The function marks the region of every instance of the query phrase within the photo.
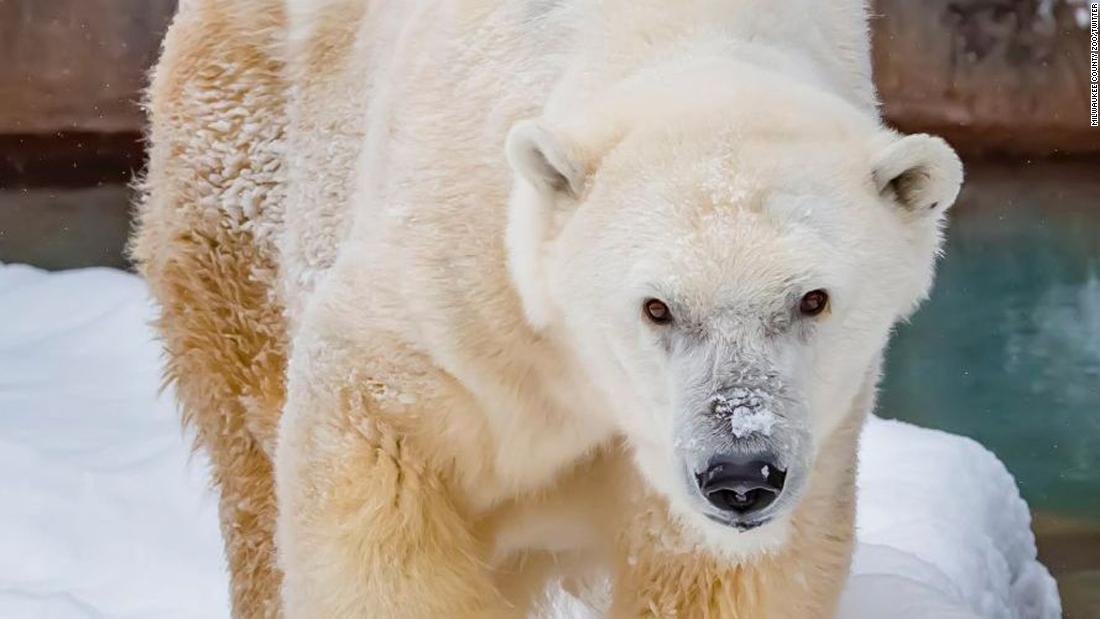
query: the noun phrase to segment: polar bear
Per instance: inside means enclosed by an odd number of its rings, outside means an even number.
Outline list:
[[[665,0],[450,0],[439,2],[344,0],[185,0],[166,40],[150,91],[150,159],[132,252],[161,306],[160,327],[182,412],[213,461],[237,617],[513,617],[538,612],[553,581],[612,616],[830,617],[847,574],[852,552],[857,431],[872,404],[888,333],[929,293],[944,217],[963,180],[961,163],[944,141],[928,135],[903,136],[883,127],[876,111],[863,1]]]

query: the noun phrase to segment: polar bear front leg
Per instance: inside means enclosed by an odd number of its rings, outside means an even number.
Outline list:
[[[669,517],[660,500],[653,497],[651,508],[640,513],[621,533],[617,563],[615,567],[611,617],[618,619],[642,617],[689,617],[705,619],[824,619],[832,617],[847,576],[851,538],[823,531],[822,538],[810,540],[795,530],[787,547],[738,562],[722,558],[705,548],[685,542],[679,524]]]
[[[300,349],[305,358],[292,360],[287,404],[280,431],[276,462],[276,479],[279,510],[277,541],[280,565],[284,571],[283,599],[286,617],[293,619],[381,617],[494,617],[506,615],[506,607],[484,567],[482,550],[456,505],[444,473],[435,469],[401,425],[411,419],[431,419],[433,410],[386,410],[381,384],[365,377],[360,370],[340,362],[327,343],[319,354]]]
[[[616,619],[643,617],[661,618],[670,617],[730,618],[737,619],[758,616],[740,614],[738,600],[743,597],[756,595],[752,592],[742,592],[744,574],[737,566],[723,566],[708,553],[677,548],[683,545],[681,531],[668,516],[663,501],[653,496],[655,504],[636,513],[620,534],[617,559],[614,571],[612,608],[610,616]]]

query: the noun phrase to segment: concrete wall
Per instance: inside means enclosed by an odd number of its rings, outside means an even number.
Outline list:
[[[961,149],[971,152],[1004,152],[1021,155],[1037,155],[1100,152],[1100,129],[1089,128],[1088,83],[1088,25],[1084,7],[1059,0],[879,0],[875,1],[874,52],[876,80],[888,119],[905,130],[940,132]],[[1077,21],[1085,15],[1084,26]]]
[[[143,123],[137,103],[146,78],[146,71],[156,58],[161,37],[175,9],[176,0],[0,0],[0,133],[50,133],[58,131],[103,132],[137,131]]]
[[[888,119],[906,130],[929,130],[942,133],[967,152],[999,151],[1035,155],[1063,152],[1100,152],[1100,131],[1088,129],[1087,70],[1087,28],[1080,27],[1067,0],[875,0],[873,7],[876,75]],[[176,0],[0,0],[0,134],[50,133],[58,131],[101,132],[138,132],[143,124],[138,104],[148,66],[155,60],[160,38],[173,13]]]

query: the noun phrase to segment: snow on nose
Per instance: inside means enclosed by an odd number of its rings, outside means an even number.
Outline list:
[[[768,437],[779,420],[772,410],[773,396],[763,389],[739,386],[731,389],[725,394],[720,393],[713,396],[711,400],[713,414],[728,418],[730,430],[736,438],[741,439],[754,435]]]

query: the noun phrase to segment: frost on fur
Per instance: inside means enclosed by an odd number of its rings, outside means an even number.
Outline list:
[[[153,156],[136,252],[164,310],[160,322],[183,407],[214,459],[239,615],[256,606],[271,616],[512,616],[531,606],[546,580],[599,568],[614,578],[612,614],[822,618],[831,614],[844,581],[853,537],[856,437],[873,399],[881,354],[892,326],[927,292],[939,243],[938,220],[911,214],[942,211],[956,194],[962,173],[947,145],[926,136],[903,138],[882,129],[875,110],[863,3],[689,1],[425,2],[194,0],[181,5],[151,95]],[[812,290],[828,290],[831,310],[809,317],[798,301]],[[669,320],[647,320],[643,307],[654,298],[667,306]]]

